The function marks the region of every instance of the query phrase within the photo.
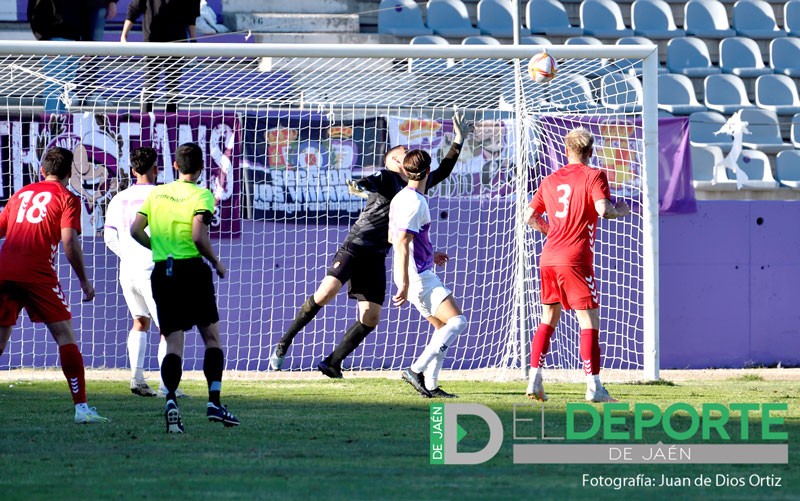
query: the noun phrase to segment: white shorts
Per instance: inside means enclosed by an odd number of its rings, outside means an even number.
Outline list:
[[[120,277],[120,283],[126,303],[133,317],[150,317],[158,328],[158,320],[156,306],[152,293],[151,282],[149,273],[143,273],[133,277]]]
[[[443,285],[441,281],[432,270],[427,270],[416,276],[410,277],[410,281],[408,295],[408,301],[412,303],[425,318],[429,317],[434,315],[441,304],[446,298],[452,295],[452,291]]]

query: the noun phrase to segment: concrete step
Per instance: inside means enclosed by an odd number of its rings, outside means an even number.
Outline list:
[[[254,33],[252,38],[255,43],[283,43],[328,44],[379,44],[408,43],[408,39],[400,39],[390,35],[369,34],[361,33]]]
[[[353,14],[358,13],[360,1],[356,0],[294,0],[286,2],[270,2],[266,5],[264,0],[222,0],[222,12],[226,14],[238,12],[249,13],[265,12],[276,13],[314,14],[319,13],[342,14]]]
[[[310,33],[359,33],[359,18],[357,14],[279,14],[225,13],[223,23],[234,31],[241,31],[250,30],[254,32],[289,33],[295,32]]]

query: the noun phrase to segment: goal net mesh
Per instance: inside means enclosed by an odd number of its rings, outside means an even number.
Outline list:
[[[379,58],[151,56],[57,56],[8,54],[0,57],[0,206],[22,185],[39,179],[40,160],[48,146],[71,148],[76,158],[69,188],[83,199],[83,252],[98,295],[92,302],[81,303],[81,291],[62,254],[58,273],[69,296],[78,338],[88,368],[127,368],[126,339],[132,323],[117,280],[119,261],[103,244],[103,214],[111,197],[130,184],[130,150],[151,145],[159,153],[159,183],[175,179],[171,165],[178,144],[197,141],[205,153],[206,168],[200,183],[212,190],[218,203],[211,231],[217,251],[231,273],[216,284],[227,370],[267,371],[270,352],[302,304],[322,280],[334,254],[365,203],[347,192],[346,180],[376,173],[389,146],[428,149],[436,167],[453,140],[453,108],[462,110],[471,127],[453,174],[430,193],[433,246],[451,256],[450,263],[435,270],[467,315],[470,324],[446,358],[445,368],[521,374],[540,311],[537,261],[544,239],[522,224],[521,212],[543,176],[566,163],[562,136],[578,125],[590,128],[597,137],[592,165],[607,172],[614,199],[625,199],[634,210],[631,218],[598,223],[595,262],[601,302],[603,367],[629,374],[642,368],[642,255],[640,186],[643,167],[640,59],[558,58],[559,74],[550,83],[536,84],[527,76],[527,59],[392,57]],[[432,329],[411,306],[395,307],[386,302],[378,329],[344,362],[345,369],[399,369],[408,366],[429,339]],[[357,314],[356,305],[343,291],[295,338],[283,370],[310,370],[333,348]],[[57,367],[57,351],[41,324],[32,324],[23,312],[0,367]],[[565,314],[554,338],[546,366],[580,377],[579,328],[571,312]],[[203,349],[199,335],[189,335],[186,342],[185,369],[201,369]],[[155,328],[147,350],[146,369],[157,370]],[[387,274],[387,286],[387,297],[395,291]]]

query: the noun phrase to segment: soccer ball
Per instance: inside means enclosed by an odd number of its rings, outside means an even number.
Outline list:
[[[546,83],[554,78],[558,70],[556,60],[545,52],[536,55],[531,58],[528,65],[528,71],[533,81],[537,83]]]

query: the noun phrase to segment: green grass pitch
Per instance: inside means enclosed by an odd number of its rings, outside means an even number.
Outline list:
[[[525,465],[512,463],[512,406],[525,403],[524,382],[506,383],[443,380],[443,388],[461,395],[458,403],[482,403],[496,412],[504,424],[504,443],[499,453],[487,463],[471,466],[429,465],[429,400],[422,399],[398,378],[356,377],[337,381],[311,377],[263,381],[229,380],[223,384],[223,400],[241,420],[242,426],[230,430],[205,420],[205,382],[194,378],[181,385],[192,397],[179,401],[187,433],[179,436],[164,434],[163,399],[132,396],[126,380],[89,379],[89,403],[113,421],[105,425],[73,425],[73,410],[64,380],[15,379],[12,374],[0,380],[0,465],[0,491],[3,499],[365,499],[437,500],[442,499],[800,499],[800,457],[798,450],[800,423],[799,383],[750,377],[677,382],[673,385],[609,384],[609,392],[626,402],[652,402],[664,408],[675,402],[687,402],[698,407],[705,402],[765,402],[789,404],[782,430],[789,434],[789,465],[753,465],[651,464],[639,465]],[[781,487],[614,488],[582,486],[583,475],[634,476],[639,473],[673,476],[720,475],[739,477],[755,474],[781,477]],[[563,429],[567,402],[583,402],[583,384],[549,384],[550,401],[545,404],[548,435]],[[459,447],[480,449],[487,439],[488,427],[476,424]],[[672,442],[662,431],[647,435],[646,443]],[[760,420],[750,422],[751,435],[760,432]]]

